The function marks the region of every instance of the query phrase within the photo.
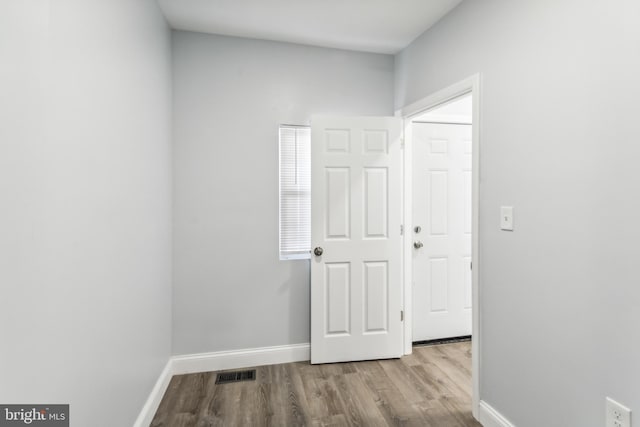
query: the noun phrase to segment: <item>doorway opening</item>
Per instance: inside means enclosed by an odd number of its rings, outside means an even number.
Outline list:
[[[471,225],[472,122],[472,94],[469,93],[446,103],[412,119],[413,181],[413,228],[409,231],[413,237],[412,340],[413,344],[444,341],[472,335]]]
[[[472,408],[474,416],[478,417],[479,391],[479,362],[481,339],[479,331],[478,229],[480,120],[480,76],[476,75],[406,107],[395,113],[404,119],[404,223],[406,228],[403,251],[405,330],[404,342],[406,354],[411,354],[413,342],[432,341],[472,336]]]

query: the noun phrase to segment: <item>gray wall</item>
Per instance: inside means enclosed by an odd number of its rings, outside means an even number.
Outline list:
[[[638,278],[640,191],[639,145],[640,53],[640,3],[626,0],[613,4],[590,0],[528,1],[487,0],[467,1],[396,57],[396,108],[408,104],[476,72],[482,72],[480,259],[483,346],[481,396],[519,427],[560,426],[601,427],[604,423],[604,402],[606,394],[640,411],[640,289]],[[499,205],[515,206],[515,232],[499,232]]]
[[[278,251],[278,124],[308,124],[311,113],[324,113],[363,115],[392,115],[393,95],[393,57],[295,45],[184,32],[173,32],[174,97],[174,246],[173,353],[181,354],[309,342],[309,261],[280,261]]]
[[[0,304],[0,403],[70,403],[72,426],[131,426],[170,355],[171,299],[170,153],[171,93],[170,33],[154,1],[102,0],[29,1],[5,0],[0,4]]]

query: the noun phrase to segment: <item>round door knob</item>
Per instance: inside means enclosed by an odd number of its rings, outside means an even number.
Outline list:
[[[414,244],[413,243],[415,249],[419,249],[423,247],[424,246],[422,242],[420,241],[415,241]]]
[[[323,253],[323,249],[320,247],[316,247],[314,250],[314,254],[317,256],[321,256]]]

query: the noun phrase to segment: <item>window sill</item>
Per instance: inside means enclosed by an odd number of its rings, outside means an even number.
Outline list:
[[[311,254],[309,253],[306,253],[302,254],[296,254],[280,255],[280,260],[282,261],[295,260],[307,260],[311,259]]]

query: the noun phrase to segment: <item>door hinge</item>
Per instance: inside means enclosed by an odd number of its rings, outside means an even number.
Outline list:
[[[402,225],[400,225],[400,235],[403,235],[404,231],[404,226]]]
[[[401,322],[405,321],[404,320],[404,312],[405,311],[401,310],[400,317]]]
[[[473,268],[472,262],[470,262],[470,270],[474,269]]]
[[[405,142],[404,138],[400,138],[400,148],[403,149],[405,148]]]

